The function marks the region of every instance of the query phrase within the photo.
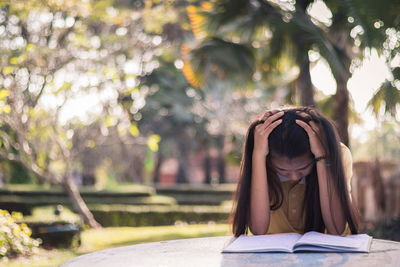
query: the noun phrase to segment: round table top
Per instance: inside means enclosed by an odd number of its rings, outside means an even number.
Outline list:
[[[148,267],[195,267],[199,266],[203,267],[219,266],[223,267],[250,266],[311,266],[374,266],[400,266],[400,243],[398,242],[377,239],[373,239],[370,251],[369,253],[241,253],[237,254],[229,253],[221,253],[221,250],[231,241],[232,237],[226,236],[220,237],[212,237],[174,240],[140,244],[109,249],[98,251],[80,256],[63,263],[60,267],[129,267],[135,266]]]

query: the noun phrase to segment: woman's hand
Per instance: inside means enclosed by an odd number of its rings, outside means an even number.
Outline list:
[[[323,146],[325,135],[322,129],[321,128],[315,121],[311,120],[307,123],[301,120],[296,120],[296,123],[304,129],[307,133],[309,137],[310,143],[310,148],[315,158],[322,157],[326,156],[326,152],[324,146]]]
[[[271,110],[273,111],[268,111],[262,116],[261,120],[264,120],[264,122],[256,126],[254,132],[254,144],[253,155],[262,157],[266,157],[269,153],[268,144],[268,139],[269,135],[273,130],[275,128],[283,121],[279,118],[283,116],[284,112],[279,110]]]

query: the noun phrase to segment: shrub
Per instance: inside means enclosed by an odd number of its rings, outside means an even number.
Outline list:
[[[28,255],[34,253],[39,245],[41,241],[31,238],[31,231],[29,227],[23,223],[19,224],[15,221],[22,218],[22,214],[17,212],[12,212],[11,214],[5,210],[0,210],[0,258],[11,257],[21,255]]]

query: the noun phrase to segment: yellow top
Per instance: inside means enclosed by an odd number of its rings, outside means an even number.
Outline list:
[[[287,180],[281,180],[283,192],[283,202],[280,208],[274,211],[271,211],[270,219],[270,223],[268,231],[269,234],[282,233],[294,232],[302,234],[304,233],[304,221],[303,202],[305,191],[304,177],[300,182]],[[350,150],[343,144],[341,144],[341,148],[342,158],[347,185],[348,190],[350,195],[351,191],[352,165],[352,158]],[[352,234],[347,224],[346,223],[346,227],[342,235]]]

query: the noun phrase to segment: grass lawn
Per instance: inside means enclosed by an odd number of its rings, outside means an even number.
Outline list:
[[[168,226],[146,227],[112,227],[95,230],[92,229],[83,231],[81,236],[82,240],[82,245],[78,248],[69,250],[61,249],[48,250],[40,249],[37,255],[32,256],[28,258],[20,258],[14,259],[5,264],[0,261],[0,266],[17,267],[27,266],[32,267],[49,267],[58,266],[62,263],[77,256],[98,250],[116,247],[142,243],[176,239],[229,235],[229,225],[225,224],[198,224],[194,225],[180,225]]]

